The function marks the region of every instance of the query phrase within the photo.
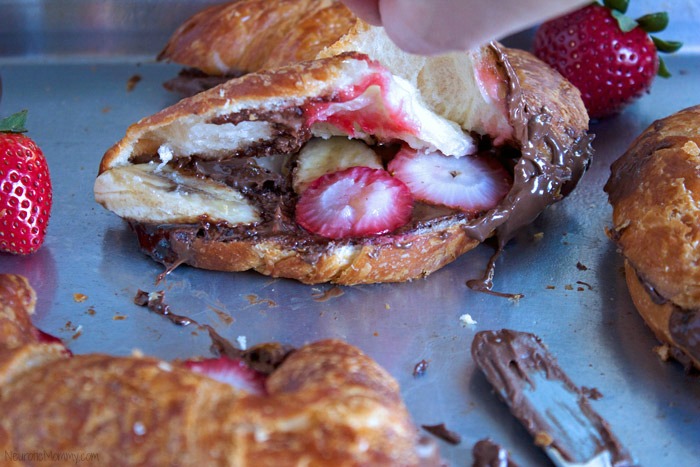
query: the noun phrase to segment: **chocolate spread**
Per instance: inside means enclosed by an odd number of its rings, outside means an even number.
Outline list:
[[[291,154],[297,151],[310,136],[297,121],[302,117],[301,106],[277,112],[260,112],[253,115],[234,115],[221,119],[222,123],[246,118],[270,121],[279,129],[280,145],[253,148],[245,154],[236,154],[228,161],[204,161],[191,158],[180,164],[181,169],[218,180],[240,189],[243,194],[259,208],[264,220],[254,225],[227,226],[202,219],[199,224],[179,225],[152,225],[136,222],[129,223],[137,234],[142,250],[156,260],[165,264],[168,271],[188,261],[189,245],[197,238],[219,242],[258,242],[262,238],[267,238],[295,251],[311,264],[319,259],[327,249],[344,244],[387,244],[410,248],[402,239],[423,229],[431,229],[445,222],[459,223],[469,237],[482,241],[496,234],[499,252],[520,228],[531,223],[545,207],[563,198],[576,184],[586,169],[592,152],[591,136],[585,133],[577,134],[570,128],[564,136],[552,131],[551,116],[547,108],[535,109],[527,107],[518,78],[507,54],[497,43],[491,45],[508,78],[508,107],[518,148],[489,148],[490,154],[500,158],[505,166],[513,166],[514,181],[511,190],[497,207],[487,212],[476,215],[440,208],[428,208],[419,205],[409,223],[390,234],[356,239],[330,240],[305,231],[292,220],[296,198],[288,179],[261,169],[251,160],[245,161],[239,158],[283,152]],[[490,291],[495,261],[490,261],[484,280],[470,282],[470,287]]]
[[[668,325],[669,333],[676,346],[671,346],[671,355],[678,361],[689,371],[694,367],[693,359],[700,360],[700,310],[690,310],[681,308],[660,294],[654,286],[646,280],[637,272],[637,277],[646,292],[654,304],[661,305],[668,304],[672,306],[672,311],[669,317]]]
[[[517,467],[517,464],[512,461],[509,454],[506,449],[505,449],[490,439],[484,439],[477,442],[474,446],[472,451],[473,459],[472,467]]]
[[[508,406],[513,414],[533,436],[536,444],[544,449],[550,457],[558,456],[571,463],[584,464],[597,456],[607,452],[610,458],[610,465],[617,466],[635,465],[629,454],[612,432],[607,422],[593,410],[585,393],[570,380],[538,337],[532,334],[508,330],[482,331],[476,334],[471,349],[472,357],[496,391]]]
[[[172,92],[180,94],[184,97],[188,97],[221,84],[229,80],[242,75],[244,73],[216,76],[207,74],[195,68],[185,68],[180,71],[177,76],[167,81],[163,84],[164,88]]]

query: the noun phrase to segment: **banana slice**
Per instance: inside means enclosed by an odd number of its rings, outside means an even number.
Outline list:
[[[326,139],[312,139],[303,147],[299,154],[296,167],[293,173],[293,188],[297,194],[302,193],[312,181],[323,175],[352,167],[362,166],[379,169],[383,168],[381,157],[362,141],[350,139],[346,137],[339,136]]]
[[[143,222],[168,223],[197,223],[204,215],[212,222],[225,222],[232,225],[256,222],[260,220],[259,213],[238,191],[221,183],[182,174],[166,166],[151,163],[113,168],[101,174],[96,180],[94,189],[96,201],[123,218]]]

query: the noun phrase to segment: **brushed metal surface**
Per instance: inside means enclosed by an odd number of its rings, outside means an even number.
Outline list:
[[[604,229],[610,225],[610,209],[602,189],[612,161],[622,154],[634,137],[654,120],[700,101],[700,56],[686,53],[666,59],[675,77],[657,81],[650,93],[620,116],[594,125],[596,156],[577,190],[567,199],[549,209],[512,241],[497,264],[494,290],[525,294],[517,302],[469,290],[464,281],[479,276],[492,251],[483,245],[430,277],[409,283],[351,287],[309,286],[250,273],[227,274],[180,267],[161,284],[154,283],[162,268],[140,253],[125,223],[93,202],[92,186],[103,152],[123,135],[128,125],[176,101],[160,84],[178,71],[176,66],[154,63],[129,49],[89,60],[70,54],[56,54],[6,53],[0,40],[0,74],[3,88],[0,115],[29,108],[29,134],[44,148],[54,184],[54,208],[45,246],[33,256],[22,257],[0,254],[0,271],[25,274],[40,294],[35,322],[43,329],[64,339],[75,353],[100,352],[126,356],[135,349],[167,359],[209,354],[208,335],[193,328],[181,328],[131,303],[137,290],[164,290],[174,312],[210,324],[235,343],[253,344],[274,340],[296,345],[321,338],[340,337],[362,348],[399,379],[404,397],[417,424],[444,423],[463,437],[457,447],[440,442],[443,455],[452,466],[470,465],[472,444],[487,435],[508,448],[519,465],[545,465],[549,462],[494,394],[469,357],[470,342],[477,330],[507,328],[536,333],[542,338],[577,385],[597,388],[605,397],[592,403],[642,465],[667,466],[700,464],[700,380],[685,374],[680,365],[661,362],[651,350],[657,343],[634,310],[624,282],[621,260]],[[429,364],[424,376],[413,377],[413,367],[423,359]],[[459,320],[466,313],[477,323],[469,325]],[[141,78],[130,92],[128,84],[133,77]]]

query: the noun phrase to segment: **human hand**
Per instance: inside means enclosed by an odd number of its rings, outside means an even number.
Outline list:
[[[560,15],[589,2],[591,0],[343,0],[345,4],[361,18],[371,24],[384,27],[389,37],[401,48],[412,53],[430,55],[457,50],[468,50],[492,40],[497,40],[547,19]]]

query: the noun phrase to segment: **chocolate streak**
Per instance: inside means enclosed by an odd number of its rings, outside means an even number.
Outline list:
[[[234,346],[226,339],[219,334],[209,324],[201,324],[189,317],[175,314],[170,310],[170,306],[164,301],[164,291],[150,292],[138,290],[133,302],[139,306],[147,307],[150,311],[165,317],[173,323],[180,326],[194,325],[207,331],[212,342],[211,348],[214,355],[219,356],[224,355],[230,358],[243,360],[250,368],[267,375],[271,374],[286,358],[294,349],[277,343],[266,343],[254,346],[246,350],[239,349]]]
[[[513,414],[533,436],[536,445],[542,447],[553,460],[561,458],[568,462],[584,464],[599,455],[609,455],[610,465],[617,466],[635,465],[629,454],[612,432],[607,422],[593,410],[585,393],[570,380],[538,337],[532,334],[508,330],[483,331],[476,334],[471,349],[473,358],[495,390],[508,406]]]

